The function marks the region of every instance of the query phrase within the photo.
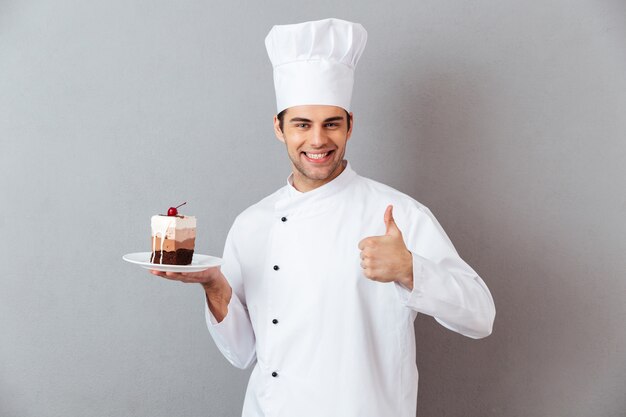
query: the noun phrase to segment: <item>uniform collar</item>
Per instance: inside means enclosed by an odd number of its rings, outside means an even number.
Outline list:
[[[293,173],[288,176],[287,183],[287,198],[279,200],[276,204],[276,209],[280,211],[286,211],[312,208],[319,203],[325,202],[329,198],[347,187],[350,182],[358,175],[351,167],[348,161],[343,160],[344,170],[335,178],[331,181],[319,187],[307,192],[299,192],[293,185]]]

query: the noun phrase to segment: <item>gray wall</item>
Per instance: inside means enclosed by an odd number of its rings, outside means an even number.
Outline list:
[[[405,191],[432,209],[464,258],[481,274],[493,293],[498,311],[493,335],[477,342],[449,332],[424,315],[416,320],[420,380],[419,417],[465,416],[585,416],[616,417],[626,415],[626,280],[626,167],[626,50],[626,7],[623,1],[488,1],[308,2],[108,1],[0,1],[0,417],[98,416],[239,416],[248,373],[232,368],[220,355],[205,329],[201,288],[160,279],[120,260],[124,253],[149,250],[149,216],[187,200],[186,213],[198,215],[198,252],[219,255],[229,226],[238,212],[283,184],[289,171],[284,148],[273,137],[271,122],[274,106],[272,75],[262,40],[272,25],[334,16],[363,23],[370,40],[358,69],[354,99],[355,129],[347,154],[356,171]]]

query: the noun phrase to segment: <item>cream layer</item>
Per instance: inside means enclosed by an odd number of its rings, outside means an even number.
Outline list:
[[[165,236],[170,239],[185,239],[195,237],[196,219],[194,216],[183,216],[179,217],[175,216],[170,216],[154,215],[151,219],[151,236]]]
[[[171,216],[155,215],[151,217],[151,225],[155,228],[161,230],[164,228],[172,227],[181,228],[196,228],[196,220],[195,216]]]
[[[163,246],[161,246],[161,239],[162,238],[158,237],[154,239],[153,253],[155,251],[175,251],[178,249],[186,249],[193,250],[195,246],[195,239],[177,240],[165,239],[163,242]]]
[[[196,230],[188,228],[186,229],[182,229],[168,228],[165,232],[165,237],[169,240],[176,240],[183,241],[181,240],[191,239],[196,237]],[[162,237],[162,230],[152,230],[151,237]]]

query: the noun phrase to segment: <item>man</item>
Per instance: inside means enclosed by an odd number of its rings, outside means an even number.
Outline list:
[[[254,364],[243,407],[243,417],[274,416],[305,417],[339,416],[348,417],[415,416],[418,376],[415,361],[415,339],[413,323],[418,312],[430,315],[445,327],[474,339],[488,336],[496,313],[490,293],[481,278],[461,259],[435,217],[425,206],[392,188],[357,175],[343,156],[354,125],[353,114],[349,112],[354,69],[367,40],[363,26],[333,18],[320,21],[273,27],[265,42],[273,65],[278,108],[273,127],[277,138],[285,144],[293,169],[286,186],[239,214],[228,235],[224,251],[225,266],[198,273],[183,274],[152,272],[166,278],[202,284],[206,292],[208,328],[221,352],[233,365],[244,369]]]

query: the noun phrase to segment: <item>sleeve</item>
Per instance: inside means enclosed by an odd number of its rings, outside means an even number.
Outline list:
[[[420,313],[432,316],[444,327],[471,338],[477,339],[485,337],[491,334],[495,317],[495,305],[490,292],[485,283],[471,267],[461,259],[449,238],[430,210],[422,205],[414,216],[408,216],[412,220],[400,230],[406,230],[405,243],[413,257],[413,290],[409,290],[398,282],[394,282],[398,295],[405,306]]]
[[[209,303],[205,302],[205,312],[207,327],[219,350],[231,364],[238,368],[245,369],[252,365],[256,361],[255,336],[246,305],[245,294],[241,269],[234,240],[234,224],[227,237],[223,256],[224,262],[221,269],[232,289],[232,295],[228,307],[227,314],[219,324],[208,307]]]

